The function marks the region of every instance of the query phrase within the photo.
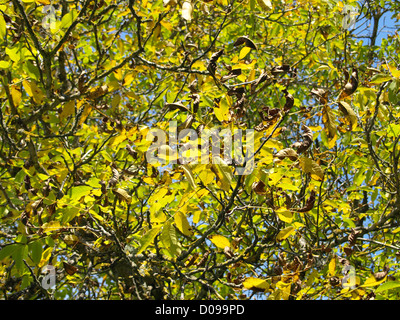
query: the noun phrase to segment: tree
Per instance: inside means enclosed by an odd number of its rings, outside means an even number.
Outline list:
[[[51,2],[47,0],[13,0],[0,3],[1,88],[0,149],[0,285],[3,299],[397,299],[399,291],[397,264],[400,248],[396,235],[400,230],[399,127],[399,39],[397,33],[382,34],[379,25],[386,13],[397,23],[399,5],[390,1],[342,1],[196,0],[177,1],[91,0]],[[222,150],[230,141],[225,139],[220,154],[206,154],[206,162],[184,162],[185,150],[192,141],[196,146],[215,145],[234,132],[253,132],[254,148],[248,135],[233,137],[239,148],[232,162]],[[176,144],[171,134],[172,130],[198,133],[195,140],[180,136]],[[149,139],[156,128],[165,133],[165,138]],[[237,172],[253,161],[254,166],[243,175]],[[201,134],[218,127],[216,131],[202,140]],[[371,22],[371,33],[358,33]],[[159,161],[149,161],[149,149]]]

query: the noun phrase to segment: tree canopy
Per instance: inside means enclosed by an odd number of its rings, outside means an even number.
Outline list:
[[[381,29],[386,18],[396,27],[400,8],[397,2],[380,0],[342,1],[332,0],[58,0],[4,0],[0,2],[0,284],[1,299],[262,299],[281,300],[354,299],[398,299],[400,284],[397,264],[400,257],[400,177],[399,173],[400,141],[400,41],[398,33]],[[184,162],[182,157],[188,144],[199,146],[225,141],[222,132],[253,132],[254,148],[250,147],[250,138],[244,134],[239,138],[239,156],[230,161],[221,155],[210,154],[208,161]],[[194,141],[184,137],[173,144],[171,132],[175,125],[177,132],[192,128],[198,135]],[[149,162],[148,151],[156,144],[159,156],[168,151],[158,162]],[[166,141],[148,139],[155,127],[166,133]],[[201,133],[218,127],[215,140],[201,137]],[[54,286],[46,286],[49,266],[54,267]],[[242,175],[237,172],[252,160],[254,165]]]

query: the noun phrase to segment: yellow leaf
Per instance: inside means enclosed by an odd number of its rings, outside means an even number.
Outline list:
[[[336,264],[336,256],[334,256],[329,263],[328,269],[329,271],[329,275],[333,276],[335,274]]]
[[[52,232],[60,229],[63,226],[61,226],[59,221],[51,221],[47,223],[44,223],[41,227],[45,233]]]
[[[177,227],[179,231],[181,231],[184,235],[189,236],[193,235],[192,234],[192,228],[191,228],[187,219],[184,213],[183,213],[179,211],[174,215],[174,220]]]
[[[216,246],[219,248],[224,249],[225,247],[229,247],[231,246],[230,242],[226,237],[219,235],[214,235],[210,237],[210,241]]]
[[[223,190],[228,192],[230,190],[231,182],[233,178],[233,174],[231,168],[226,164],[224,160],[222,160],[219,156],[215,156],[214,158],[213,156],[213,166],[216,170],[213,172],[217,173],[218,177],[219,180],[221,185],[220,186]]]
[[[38,87],[37,86],[35,82],[26,80],[23,80],[23,85],[25,89],[29,96],[33,98],[34,102],[37,104],[41,104],[43,101],[45,97],[41,89]]]
[[[386,281],[387,277],[387,276],[382,279],[383,280],[377,281],[374,276],[372,276],[367,279],[366,280],[363,285],[358,286],[361,287],[368,287],[375,286],[379,285],[385,281]]]
[[[226,98],[222,98],[220,104],[219,102],[219,106],[214,108],[214,113],[217,118],[220,122],[227,122],[231,120],[231,116],[230,113],[228,100]]]
[[[279,232],[276,238],[277,241],[282,241],[284,240],[294,233],[296,230],[293,226],[289,226],[289,227],[283,229],[279,231]]]
[[[16,85],[12,85],[10,89],[11,94],[14,105],[17,106],[20,104],[22,95],[20,88]]]
[[[394,66],[396,65],[390,64],[392,65],[388,65],[388,67],[390,71],[393,76],[394,77],[398,79],[400,78],[400,70],[399,70]]]
[[[6,23],[4,18],[2,14],[0,14],[0,41],[3,41],[3,39],[6,34]]]
[[[71,115],[74,114],[75,110],[75,101],[71,100],[64,104],[63,109],[59,117],[62,119],[66,118]]]
[[[111,147],[115,147],[120,145],[121,143],[127,139],[126,132],[124,129],[122,132],[111,140],[110,145]]]
[[[242,48],[239,54],[239,59],[243,59],[251,50],[251,48],[246,46]]]
[[[349,126],[349,130],[354,130],[357,126],[357,117],[354,111],[348,103],[344,101],[340,101],[339,104],[339,108],[344,115],[347,121],[347,123]]]
[[[291,223],[293,219],[293,213],[285,208],[281,207],[283,208],[280,208],[275,211],[279,218],[281,220],[288,223]]]
[[[324,124],[325,131],[326,131],[329,142],[328,141],[328,146],[329,148],[333,148],[335,146],[337,138],[337,133],[334,115],[330,107],[328,106],[323,106],[322,113],[322,120]]]
[[[265,280],[253,277],[248,277],[250,278],[246,278],[244,282],[242,283],[244,288],[248,289],[249,290],[260,291],[264,291],[268,289],[269,289],[269,283]]]
[[[193,174],[189,166],[187,165],[181,165],[181,166],[183,170],[187,180],[188,180],[190,186],[193,190],[196,189],[197,186],[195,182]]]
[[[80,125],[86,121],[86,119],[90,113],[92,109],[92,107],[88,104],[86,103],[80,119],[78,124]]]
[[[322,180],[324,176],[324,172],[320,166],[314,161],[310,158],[309,158],[304,157],[300,158],[300,165],[303,171],[306,173],[310,174],[311,178],[316,179],[314,180],[322,181]]]
[[[287,283],[282,281],[278,281],[276,285],[280,290],[281,292],[281,296],[283,300],[288,300],[289,296],[290,296],[291,284],[292,283]]]
[[[42,254],[42,258],[39,264],[38,263],[38,267],[40,267],[40,268],[47,264],[53,250],[53,247],[48,247]]]

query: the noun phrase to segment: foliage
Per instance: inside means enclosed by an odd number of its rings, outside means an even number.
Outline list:
[[[1,75],[0,152],[0,289],[5,299],[397,299],[399,291],[397,264],[399,258],[400,202],[399,160],[400,154],[399,35],[388,35],[378,44],[380,18],[388,11],[397,22],[398,5],[389,1],[349,1],[346,5],[359,9],[358,22],[372,22],[373,32],[360,40],[355,30],[343,28],[346,4],[333,0],[182,0],[82,0],[78,1],[14,0],[0,3],[0,71]],[[234,174],[241,163],[211,162],[207,164],[149,164],[145,154],[153,142],[145,138],[152,127],[168,131],[174,120],[180,129],[193,128],[198,132],[215,127],[234,129],[255,129],[254,171],[246,175]],[[56,288],[43,289],[43,269],[48,263],[57,268]],[[353,267],[355,278],[345,274]]]

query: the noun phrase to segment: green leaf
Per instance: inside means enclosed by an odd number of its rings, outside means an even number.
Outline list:
[[[162,227],[156,227],[147,231],[140,241],[140,247],[137,253],[138,254],[139,254],[145,250],[153,241],[159,232],[161,228]]]
[[[33,242],[28,245],[31,252],[31,256],[32,260],[36,265],[40,263],[42,255],[43,250],[42,247],[42,240],[40,239]]]
[[[12,256],[15,261],[15,265],[18,271],[22,271],[24,267],[24,263],[23,260],[26,259],[26,258],[28,254],[28,245],[18,245],[14,251],[13,250]]]
[[[379,286],[375,291],[375,293],[377,293],[400,287],[400,281],[388,281]]]
[[[81,186],[73,187],[70,191],[70,197],[74,200],[78,200],[82,197],[89,194],[92,189],[92,187],[83,185]]]
[[[12,245],[7,245],[0,250],[0,261],[1,261],[6,258],[12,255],[13,253],[19,245],[17,244],[10,244]]]
[[[380,84],[384,82],[386,82],[392,80],[392,77],[388,75],[381,73],[373,76],[370,81],[371,84]]]

